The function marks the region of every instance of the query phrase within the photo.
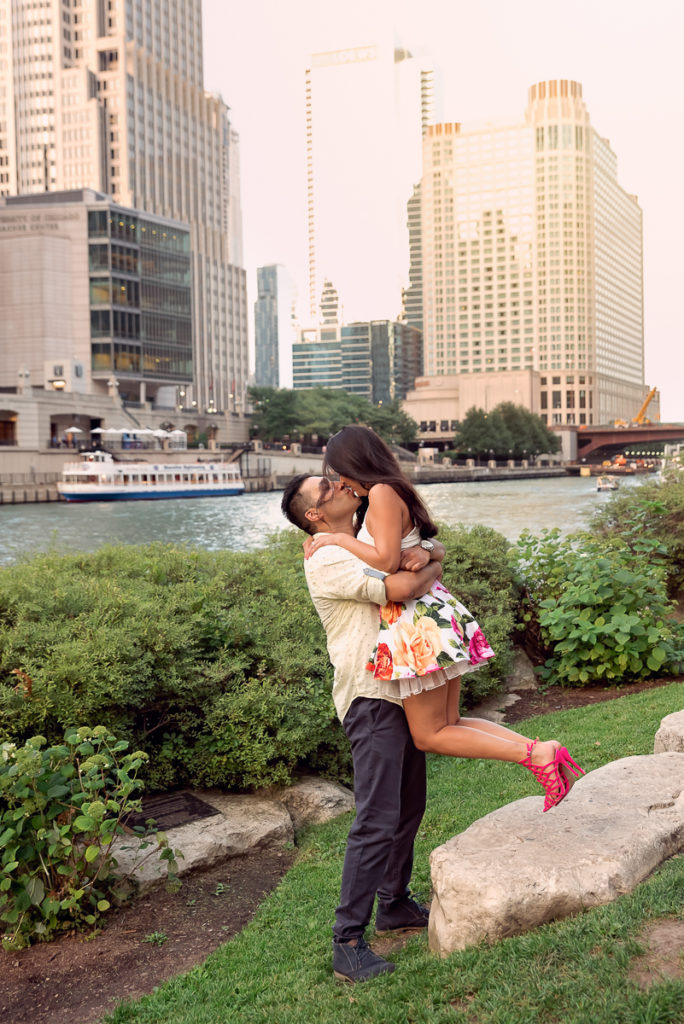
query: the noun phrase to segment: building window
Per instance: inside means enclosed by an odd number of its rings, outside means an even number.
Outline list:
[[[552,409],[560,409],[562,406],[562,398],[561,391],[554,390],[552,393]]]

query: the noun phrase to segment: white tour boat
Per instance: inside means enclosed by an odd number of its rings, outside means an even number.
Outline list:
[[[57,488],[63,500],[70,502],[212,497],[243,494],[245,488],[237,463],[210,462],[180,463],[115,462],[110,453],[98,451],[85,453],[83,462],[65,464]]]

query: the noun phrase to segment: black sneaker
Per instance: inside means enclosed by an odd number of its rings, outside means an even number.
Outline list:
[[[418,903],[410,897],[406,896],[385,907],[379,905],[376,914],[376,933],[380,935],[397,931],[420,931],[428,928],[429,916],[429,908]]]
[[[365,981],[380,975],[390,973],[395,970],[395,964],[387,961],[372,951],[363,938],[359,938],[355,946],[344,943],[333,943],[333,972],[336,978],[354,983]]]

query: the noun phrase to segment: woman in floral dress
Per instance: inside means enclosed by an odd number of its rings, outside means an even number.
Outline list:
[[[401,699],[413,739],[418,749],[455,756],[516,762],[531,770],[546,792],[544,811],[562,801],[581,770],[557,740],[535,741],[487,720],[459,716],[460,676],[487,663],[495,655],[472,613],[437,581],[426,595],[402,605],[390,602],[381,609],[378,642],[367,667],[382,683],[387,696]],[[420,568],[431,557],[419,548],[432,552],[442,547],[431,540],[438,533],[426,507],[385,443],[369,428],[348,425],[328,440],[325,467],[339,475],[341,482],[367,501],[367,509],[356,538],[341,534],[315,533],[307,557],[326,544],[337,544],[356,555],[375,571],[394,573],[401,566],[406,569]]]

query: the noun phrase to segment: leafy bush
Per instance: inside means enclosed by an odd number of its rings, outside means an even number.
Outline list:
[[[595,513],[590,522],[591,533],[611,543],[625,543],[642,564],[661,565],[665,568],[668,591],[672,597],[684,589],[684,472],[673,470],[661,481],[654,480],[614,493],[607,504]]]
[[[469,708],[497,690],[512,668],[513,645],[511,639],[515,626],[515,613],[517,598],[515,579],[509,560],[509,543],[498,531],[480,525],[469,528],[440,526],[439,538],[448,550],[444,565],[443,584],[474,614],[497,656],[485,666],[462,677],[463,705]]]
[[[284,530],[263,551],[242,553],[202,551],[160,544],[143,547],[106,547],[93,554],[41,555],[0,571],[0,738],[21,742],[38,732],[57,744],[65,729],[94,719],[151,756],[144,777],[149,788],[164,789],[185,784],[243,789],[288,781],[301,766],[349,780],[351,767],[348,743],[335,714],[331,696],[332,677],[324,632],[306,589],[300,536]],[[507,542],[494,531],[480,528],[441,531],[449,551],[444,582],[474,612],[498,655],[491,666],[463,677],[466,704],[492,690],[506,670],[512,619],[512,577],[506,561]]]
[[[300,541],[288,532],[267,551],[248,553],[213,553],[157,544],[146,548],[112,547],[73,556],[43,555],[0,572],[0,738],[22,740],[39,731],[54,743],[67,727],[95,719],[152,756],[145,781],[159,790],[182,784],[239,788],[285,781],[298,765],[311,762],[322,768],[334,766],[347,745],[337,725],[330,695],[330,672],[324,637],[305,587]]]
[[[576,686],[621,680],[631,680],[680,671],[684,658],[684,628],[669,616],[673,607],[667,596],[663,569],[653,565],[643,568],[627,545],[607,546],[586,536],[562,539],[558,530],[550,530],[537,537],[525,531],[514,550],[514,558],[522,587],[522,627],[534,636],[547,656],[541,673],[546,680]]]
[[[67,731],[62,744],[46,748],[43,736],[32,737],[22,748],[10,743],[2,743],[0,765],[0,920],[4,926],[3,945],[8,949],[25,945],[34,937],[49,938],[55,931],[84,924],[93,925],[98,915],[108,910],[121,881],[112,873],[117,864],[111,848],[115,839],[124,835],[123,819],[133,810],[140,810],[140,801],[135,795],[142,785],[137,775],[148,755],[140,751],[126,755],[127,742],[118,740],[103,726]],[[162,857],[175,867],[173,855],[162,833],[157,834]]]

